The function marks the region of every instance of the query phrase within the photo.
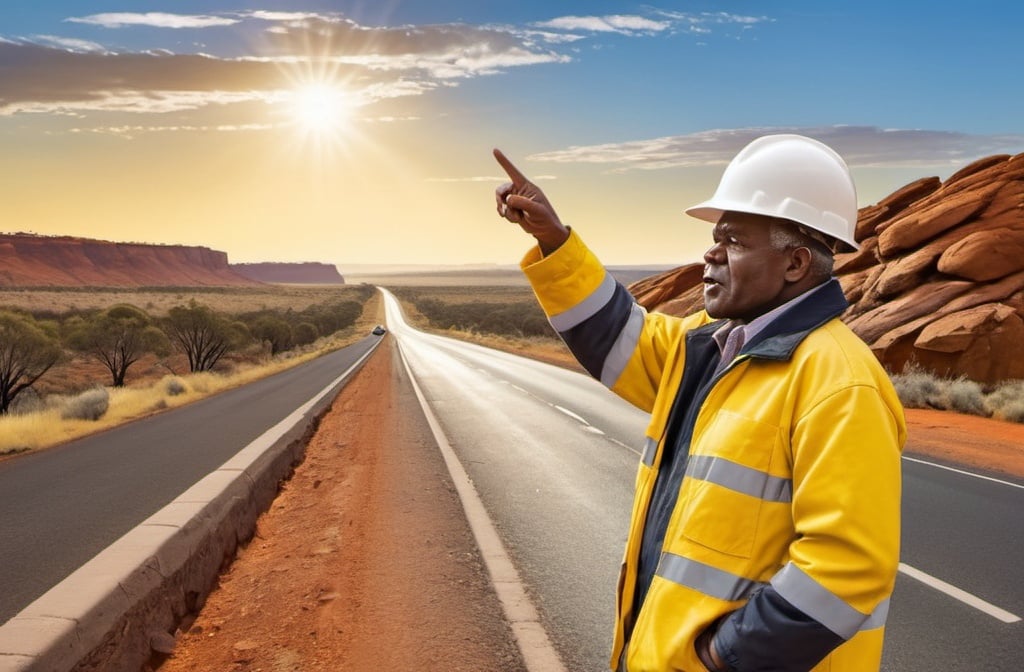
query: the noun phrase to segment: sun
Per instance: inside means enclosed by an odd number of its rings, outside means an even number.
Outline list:
[[[311,135],[341,137],[349,130],[352,118],[352,103],[346,91],[339,86],[325,83],[310,83],[296,87],[291,93],[289,102],[292,120],[296,127],[303,132]]]

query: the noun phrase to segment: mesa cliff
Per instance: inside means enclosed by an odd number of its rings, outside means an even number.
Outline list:
[[[260,262],[231,264],[232,270],[250,279],[266,283],[295,284],[344,284],[345,280],[334,265],[317,262]]]
[[[877,203],[859,210],[856,234],[861,250],[836,256],[835,272],[851,305],[841,317],[866,343],[890,372],[899,373],[913,365],[945,377],[964,377],[986,384],[1024,378],[1024,357],[1019,356],[1024,342],[1024,154],[991,156],[971,163],[941,182],[938,177],[923,178],[907,185]],[[684,316],[703,308],[702,263],[686,265],[632,284],[629,289],[646,309]]]
[[[260,284],[232,270],[226,253],[204,247],[113,242],[63,236],[53,237],[19,233],[12,234],[0,233],[0,287],[49,287],[72,286],[122,287],[171,286],[222,286],[253,285]]]

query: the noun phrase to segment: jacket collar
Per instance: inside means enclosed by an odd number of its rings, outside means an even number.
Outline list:
[[[838,280],[832,278],[811,291],[805,298],[778,316],[753,338],[743,346],[740,354],[766,359],[781,360],[789,360],[797,346],[814,330],[842,313],[849,306]],[[721,319],[694,330],[693,335],[710,339],[712,334],[725,323]]]

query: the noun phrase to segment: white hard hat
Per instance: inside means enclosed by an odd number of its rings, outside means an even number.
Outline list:
[[[854,236],[857,219],[857,202],[855,186],[846,163],[833,149],[818,141],[796,134],[780,134],[760,137],[743,148],[726,168],[716,191],[711,199],[687,209],[686,213],[697,218],[716,223],[726,210],[782,218],[796,222],[844,243],[855,250],[860,249]]]

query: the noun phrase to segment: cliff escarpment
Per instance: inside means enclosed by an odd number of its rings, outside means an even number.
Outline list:
[[[72,286],[125,287],[160,286],[221,286],[254,285],[259,283],[232,270],[226,253],[204,247],[113,242],[72,237],[51,237],[20,233],[10,234],[0,233],[0,287],[49,287]]]
[[[317,262],[263,262],[261,263],[247,263],[231,264],[231,268],[236,272],[250,279],[266,283],[295,284],[313,284],[317,285],[332,284],[344,284],[345,280],[334,265]]]

